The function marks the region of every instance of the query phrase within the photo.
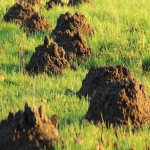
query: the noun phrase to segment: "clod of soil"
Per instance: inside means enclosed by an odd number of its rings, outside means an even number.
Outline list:
[[[122,65],[117,65],[119,66],[110,66],[94,67],[90,68],[90,69],[85,78],[82,82],[82,86],[78,92],[77,93],[77,94],[79,97],[84,96],[90,98],[90,99],[94,96],[97,91],[107,89],[109,85],[113,80],[116,81],[116,80],[119,81],[125,78],[130,79],[131,79],[131,73],[128,68],[127,68]]]
[[[9,9],[5,15],[4,14],[3,20],[7,22],[11,21],[15,21],[14,22],[19,24],[22,25],[25,20],[31,18],[32,15],[36,13],[35,12],[31,5],[23,2],[18,2],[16,3]]]
[[[70,30],[67,30],[61,34],[54,39],[55,42],[61,47],[63,47],[66,53],[66,58],[74,60],[85,60],[88,58],[86,57],[91,57],[92,55],[92,49],[87,46],[86,40],[79,32],[73,33],[75,32],[70,32]]]
[[[0,149],[3,150],[37,150],[44,149],[44,147],[48,150],[54,150],[53,141],[59,139],[59,135],[57,130],[50,119],[45,115],[45,110],[44,106],[40,106],[38,110],[36,107],[29,107],[27,103],[26,102],[24,109],[24,111],[19,110],[16,114],[14,114],[10,112],[8,117],[6,120],[2,120],[0,124]]]
[[[91,68],[82,83],[82,87],[81,88],[77,93],[78,96],[87,96],[87,94],[90,98],[91,96],[90,105],[86,114],[84,118],[95,123],[104,121],[107,125],[109,124],[128,125],[130,120],[133,127],[138,127],[142,125],[142,124],[149,123],[150,119],[150,108],[149,110],[150,104],[150,99],[147,95],[144,87],[137,79],[133,78],[132,79],[131,73],[129,69],[122,65],[118,65],[116,66],[108,66]]]
[[[91,36],[93,34],[93,30],[90,26],[87,20],[84,15],[82,15],[78,12],[77,12],[73,15],[69,12],[64,13],[66,14],[61,14],[57,21],[57,24],[55,28],[52,32],[52,36],[59,36],[61,32],[63,34],[66,30],[70,30],[70,32],[75,32],[73,33],[79,32],[83,34],[83,35],[87,35]]]
[[[51,9],[56,6],[61,5],[63,6],[63,4],[61,0],[50,0],[46,2],[46,7],[47,9]]]
[[[44,16],[41,16],[37,13],[34,14],[30,17],[32,18],[26,19],[24,25],[25,23],[25,27],[26,25],[30,33],[31,32],[37,32],[42,31],[40,32],[49,31],[51,27]]]
[[[14,21],[16,23],[17,23],[22,26],[26,26],[28,31],[32,32],[43,31],[48,31],[50,28],[50,26],[46,19],[45,20],[44,16],[41,16],[36,12],[35,11],[29,3],[23,2],[18,2],[16,3],[9,9],[5,15],[4,14],[3,20],[7,22]]]
[[[71,6],[76,5],[86,3],[92,4],[90,3],[92,3],[91,0],[69,0],[68,5],[73,5]]]
[[[41,0],[19,0],[19,2],[24,2],[28,3],[32,5],[37,5],[41,7],[42,5],[40,1]]]
[[[43,45],[39,45],[39,46],[35,48],[35,51],[32,56],[28,65],[27,64],[27,69],[31,74],[33,73],[37,74],[41,72],[41,73],[44,72],[50,74],[55,74],[62,73],[62,69],[67,68],[69,65],[68,61],[65,58],[65,52],[63,48],[58,46],[55,42],[51,43],[50,44],[49,40],[47,36],[45,36],[44,43]]]

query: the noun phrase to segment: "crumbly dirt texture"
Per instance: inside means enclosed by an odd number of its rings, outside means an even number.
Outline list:
[[[11,21],[15,21],[13,22],[20,24],[18,25],[23,26],[27,27],[27,30],[31,32],[44,31],[49,31],[51,27],[47,21],[44,17],[45,16],[40,16],[33,8],[30,4],[23,1],[24,2],[18,2],[13,5],[7,12],[4,16],[3,19],[3,20],[7,22]]]
[[[70,32],[75,32],[73,33],[79,32],[83,34],[83,35],[92,36],[93,32],[93,30],[90,26],[87,20],[84,15],[82,15],[78,12],[77,12],[73,15],[69,12],[64,13],[66,14],[61,14],[57,21],[57,24],[55,28],[52,32],[52,36],[58,36],[67,30],[70,30]]]
[[[78,60],[86,60],[87,58],[92,56],[92,49],[88,47],[86,41],[85,37],[82,36],[79,32],[75,33],[74,32],[70,32],[70,30],[67,30],[61,34],[60,35],[56,37],[54,41],[61,47],[63,47],[66,53],[66,57],[67,59]]]
[[[63,6],[64,5],[62,1],[60,0],[50,0],[46,2],[46,7],[47,9],[51,9],[56,6],[60,5]]]
[[[35,51],[32,56],[28,65],[27,64],[27,69],[31,74],[34,73],[36,74],[44,72],[50,74],[57,74],[62,73],[62,71],[63,69],[68,67],[69,65],[68,61],[65,58],[65,52],[63,48],[58,46],[55,42],[51,43],[50,44],[48,36],[45,36],[44,43],[43,45],[39,45],[39,46],[35,48]]]
[[[78,12],[76,12],[73,16],[70,12],[66,12],[65,14],[60,15],[60,17],[58,19],[57,24],[51,35],[54,37],[54,41],[60,46],[63,47],[66,53],[66,55],[65,55],[67,59],[80,60],[86,60],[87,58],[92,56],[92,50],[87,45],[86,40],[84,36],[92,36],[93,32],[93,30],[88,23],[84,15],[82,15]]]
[[[54,150],[53,141],[59,139],[59,135],[57,130],[50,119],[45,115],[45,108],[42,104],[38,109],[35,107],[29,107],[27,103],[26,102],[24,109],[24,111],[19,110],[18,112],[14,114],[10,112],[8,117],[6,120],[2,120],[0,124],[0,149],[3,150],[39,150],[44,149],[44,147],[48,150]]]
[[[140,84],[140,83],[137,79],[133,78],[132,78],[130,70],[123,65],[119,65],[115,66],[108,66],[91,68],[82,83],[82,87],[81,88],[77,93],[79,97],[88,95],[91,99],[90,101],[90,105],[86,114],[84,118],[89,120],[90,121],[94,121],[94,123],[102,122],[103,119],[105,121],[108,126],[108,124],[121,125],[128,125],[130,120],[133,127],[140,127],[142,124],[149,123],[150,119],[150,108],[149,110],[150,104],[150,98],[147,96],[144,85]]]
[[[91,0],[69,0],[68,5],[73,5],[71,6],[76,5],[86,3],[92,4]]]
[[[31,32],[37,32],[41,31],[39,32],[49,31],[51,27],[44,16],[41,16],[37,13],[34,14],[30,17],[32,18],[26,19],[24,24],[26,25],[24,26],[28,26],[27,27],[30,33]]]
[[[41,7],[42,7],[42,5],[40,1],[41,0],[19,0],[19,2],[24,2],[28,3],[32,5],[37,5]]]

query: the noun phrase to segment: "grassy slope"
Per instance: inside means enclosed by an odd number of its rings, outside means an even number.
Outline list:
[[[129,129],[128,133],[121,129],[117,129],[118,135],[118,139],[115,135],[115,129],[105,129],[102,134],[102,127],[96,127],[92,125],[87,126],[84,124],[80,124],[81,120],[88,108],[89,103],[84,99],[80,101],[75,95],[74,93],[78,91],[86,74],[91,66],[115,64],[125,64],[132,72],[132,76],[139,78],[142,83],[145,84],[149,95],[150,95],[150,86],[149,72],[147,72],[147,76],[142,74],[142,61],[149,59],[150,47],[150,15],[149,17],[150,3],[148,0],[134,0],[128,1],[124,0],[120,0],[112,2],[111,0],[93,0],[93,5],[83,5],[75,8],[67,7],[57,7],[54,9],[48,11],[42,8],[41,12],[52,26],[54,28],[60,14],[69,11],[73,13],[78,10],[81,13],[85,15],[89,23],[94,29],[95,33],[92,39],[87,39],[89,47],[92,47],[95,57],[82,64],[77,72],[70,71],[69,69],[64,70],[62,76],[56,76],[48,77],[47,75],[43,74],[33,77],[25,75],[21,72],[20,59],[19,51],[22,50],[25,57],[25,62],[27,65],[36,46],[43,43],[43,39],[46,33],[42,34],[32,35],[27,38],[24,32],[20,30],[18,26],[12,23],[6,23],[2,22],[0,25],[0,73],[5,74],[7,78],[5,82],[0,82],[0,120],[6,118],[10,110],[14,112],[18,111],[18,109],[23,109],[25,101],[28,101],[30,105],[35,105],[40,106],[42,97],[48,100],[46,112],[48,116],[50,116],[55,113],[59,116],[61,127],[59,131],[60,135],[64,141],[65,150],[74,150],[72,149],[89,150],[96,149],[96,145],[102,145],[107,149],[116,149],[114,145],[115,141],[117,144],[119,149],[126,150],[134,147],[137,149],[146,149],[146,147],[150,145],[149,133],[149,126],[133,134]],[[10,0],[2,2],[0,10],[0,21],[6,12],[6,8],[11,6],[14,2]],[[80,133],[83,139],[82,145],[76,144],[74,140],[76,136],[76,133]],[[131,34],[129,31],[134,26],[138,31]],[[67,119],[71,120],[71,125],[67,127],[65,121]],[[61,149],[59,143],[56,149]]]

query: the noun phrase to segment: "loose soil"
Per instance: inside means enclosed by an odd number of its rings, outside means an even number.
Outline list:
[[[41,16],[36,12],[35,11],[29,3],[23,2],[18,2],[16,3],[9,9],[5,15],[4,14],[3,20],[7,22],[14,21],[14,22],[19,24],[20,26],[21,24],[21,27],[25,26],[29,32],[45,31],[49,31],[50,30],[50,26],[46,19],[42,16]]]
[[[130,120],[134,128],[141,126],[142,124],[149,123],[150,117],[150,103],[150,99],[147,95],[144,87],[137,79],[133,78],[132,79],[131,73],[129,69],[122,65],[118,65],[116,66],[108,66],[91,68],[82,83],[82,87],[81,88],[77,93],[78,97],[84,96],[88,96],[91,98],[90,103],[90,105],[86,114],[84,118],[95,123],[102,122],[102,121],[106,122],[107,126],[109,124],[128,125]]]
[[[71,6],[76,5],[86,3],[92,4],[91,0],[69,0],[68,6],[69,5],[73,5]]]
[[[87,20],[84,15],[82,15],[78,12],[77,12],[73,15],[69,12],[64,13],[66,14],[61,14],[57,21],[57,24],[55,28],[52,32],[52,36],[59,36],[59,35],[64,33],[66,30],[70,30],[70,32],[74,32],[75,33],[79,32],[83,34],[83,35],[92,36],[93,32],[93,30],[90,26]]]
[[[41,16],[37,13],[36,13],[32,15],[31,18],[25,20],[25,21],[24,25],[27,26],[27,27],[30,33],[31,32],[37,32],[42,31],[40,32],[49,31],[51,27],[44,16]]]
[[[18,0],[21,2],[25,2],[30,4],[34,6],[34,5],[38,5],[38,6],[42,7],[42,5],[40,1],[41,0]]]
[[[6,120],[2,120],[0,124],[0,149],[3,150],[37,150],[44,149],[44,147],[48,150],[54,150],[53,141],[59,139],[59,135],[57,130],[53,124],[52,119],[49,119],[45,114],[45,108],[43,105],[38,108],[34,107],[30,108],[26,102],[24,109],[24,111],[20,110],[16,113],[14,114],[10,112],[8,117]]]
[[[66,12],[65,14],[60,15],[60,17],[58,19],[57,24],[51,35],[53,36],[54,40],[59,46],[63,47],[66,53],[66,57],[67,59],[80,60],[86,60],[88,56],[89,57],[92,56],[92,52],[91,48],[88,47],[86,43],[86,39],[85,39],[84,35],[92,36],[93,32],[93,30],[88,23],[84,15],[82,15],[78,12],[76,12],[73,16],[70,12]]]
[[[56,6],[60,5],[63,6],[63,4],[61,0],[50,0],[46,2],[46,7],[47,9],[51,9]]]
[[[87,46],[86,40],[79,32],[73,33],[75,32],[70,32],[70,30],[66,30],[63,34],[61,34],[54,39],[55,42],[61,47],[63,47],[66,53],[65,57],[68,59],[77,60],[86,60],[87,58],[92,56],[92,49]]]
[[[62,71],[63,69],[68,67],[69,65],[68,61],[65,58],[65,52],[63,48],[58,46],[55,42],[51,43],[50,44],[48,36],[45,36],[44,43],[43,45],[39,45],[39,46],[35,48],[35,51],[32,56],[28,65],[27,64],[27,69],[32,75],[32,73],[36,74],[44,72],[50,74],[57,74],[62,73]]]

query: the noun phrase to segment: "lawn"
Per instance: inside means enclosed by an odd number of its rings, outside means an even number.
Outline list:
[[[0,13],[0,73],[6,76],[5,82],[0,80],[0,120],[6,119],[10,111],[17,112],[19,109],[23,110],[26,100],[29,104],[38,106],[42,103],[42,99],[47,99],[46,109],[46,113],[49,117],[54,114],[57,114],[59,119],[59,128],[58,130],[63,144],[55,143],[56,150],[64,149],[65,150],[102,150],[102,147],[107,150],[150,150],[150,132],[149,125],[133,132],[130,126],[126,131],[123,127],[110,128],[106,128],[105,123],[96,126],[92,124],[88,124],[84,121],[82,121],[83,116],[85,115],[89,106],[88,98],[84,98],[80,99],[76,96],[76,92],[81,88],[83,80],[91,67],[96,66],[102,66],[123,64],[131,70],[132,76],[137,78],[145,85],[148,95],[150,96],[150,24],[150,17],[149,13],[150,7],[150,1],[146,0],[133,0],[129,1],[123,0],[117,0],[113,1],[109,0],[93,0],[91,5],[87,4],[76,6],[77,7],[58,6],[52,9],[48,10],[44,8],[40,9],[36,6],[35,8],[41,15],[45,16],[52,29],[56,27],[58,17],[68,11],[70,11],[73,15],[77,10],[86,17],[90,25],[94,30],[94,34],[91,39],[87,37],[87,45],[92,48],[94,56],[86,61],[79,64],[77,71],[73,71],[68,68],[63,70],[62,75],[53,76],[49,76],[45,73],[34,76],[29,75],[23,71],[23,66],[29,63],[31,57],[36,47],[43,43],[45,35],[51,34],[50,32],[31,34],[27,37],[25,32],[21,30],[19,26],[12,22],[8,23],[2,21],[4,15],[7,9],[13,5],[15,1],[8,0],[1,2]],[[46,0],[40,0],[45,4]],[[22,65],[22,55],[24,59],[24,61]]]

